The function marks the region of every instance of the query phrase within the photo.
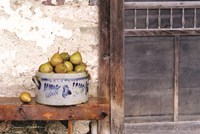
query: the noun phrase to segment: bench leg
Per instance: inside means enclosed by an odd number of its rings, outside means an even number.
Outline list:
[[[68,120],[68,134],[72,134],[73,132],[72,120]]]

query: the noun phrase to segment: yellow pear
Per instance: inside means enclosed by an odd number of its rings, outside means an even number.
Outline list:
[[[70,71],[66,73],[69,74],[73,74],[78,73],[74,71]]]
[[[72,64],[77,65],[81,63],[82,61],[82,57],[79,51],[78,51],[74,53],[70,56],[70,59],[69,59]]]
[[[22,92],[20,95],[20,100],[24,103],[30,103],[32,99],[31,95],[29,94],[31,93],[26,92]]]
[[[86,71],[85,68],[86,70],[86,66],[84,65],[76,65],[74,70],[77,72],[82,72]]]
[[[49,63],[51,62],[48,62],[44,63],[39,66],[39,70],[37,71],[44,73],[51,73],[53,70],[53,68],[51,64]]]
[[[50,59],[50,64],[51,62],[52,66],[56,67],[55,66],[63,62],[63,60],[60,54],[59,53],[58,51],[57,53],[55,53]]]
[[[79,64],[82,65],[86,67],[87,67],[86,63],[82,62]]]
[[[69,60],[70,55],[66,52],[62,52],[61,54],[60,52],[61,58],[62,56],[63,61],[65,61]]]
[[[73,64],[69,61],[64,61],[64,65],[66,66],[67,70],[67,72],[73,71]]]
[[[55,72],[58,73],[66,73],[67,71],[67,70],[66,66],[62,63],[59,64],[55,66]]]

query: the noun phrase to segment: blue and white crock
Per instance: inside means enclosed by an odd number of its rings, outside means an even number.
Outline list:
[[[35,95],[36,99],[36,102],[47,105],[53,105],[57,106],[72,105],[83,103],[88,101],[88,78],[86,73],[84,72],[80,73],[64,74],[46,73],[36,72],[36,74],[37,75],[33,76],[33,81],[36,85]]]

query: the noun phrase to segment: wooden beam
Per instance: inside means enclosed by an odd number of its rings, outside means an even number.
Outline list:
[[[125,127],[126,129],[125,133],[130,134],[199,134],[200,130],[200,121],[187,121],[183,122],[181,121],[179,122],[163,122],[141,123],[125,123]]]
[[[127,9],[164,9],[177,8],[175,9],[180,8],[200,8],[200,2],[198,1],[193,2],[195,1],[176,2],[172,2],[172,1],[170,2],[124,2],[124,8]]]
[[[110,83],[110,46],[110,9],[110,4],[108,0],[105,0],[100,2],[99,11],[99,19],[100,23],[99,25],[100,37],[99,54],[99,86],[98,95],[101,96],[106,97],[104,98],[109,98],[110,92],[109,93]]]
[[[110,36],[111,45],[110,74],[110,79],[111,83],[110,87],[111,95],[110,105],[111,109],[111,134],[123,134],[124,128],[124,56],[124,45],[123,23],[123,16],[124,10],[123,5],[124,1],[122,0],[110,0],[110,21],[110,27],[111,31]]]
[[[197,29],[198,28],[194,29],[176,29],[172,28],[174,29],[146,29],[148,30],[142,29],[143,30],[136,29],[138,30],[134,29],[125,29],[124,31],[124,35],[127,36],[154,36],[159,35],[157,36],[162,35],[198,35],[200,34],[200,30],[199,28]]]
[[[172,122],[173,118],[173,115],[171,114],[169,115],[154,115],[150,116],[148,115],[136,116],[124,117],[125,124],[126,123],[144,123],[159,122]],[[183,115],[179,113],[178,116],[178,122],[181,121],[200,121],[200,115],[191,114],[189,115]]]
[[[110,1],[108,0],[101,0],[101,2],[99,2],[99,32],[100,36],[99,51],[99,83],[98,96],[104,97],[109,100],[110,96]],[[103,120],[99,120],[98,123],[98,134],[110,134],[110,117],[108,116]]]
[[[103,98],[99,98],[95,97],[89,98],[89,100],[87,103],[71,106],[51,106],[43,105],[36,103],[34,97],[33,100],[30,104],[22,104],[19,99],[20,98],[14,97],[1,97],[0,100],[0,120],[20,120],[18,121],[27,120],[99,120],[104,119],[108,114],[109,116],[109,101]]]

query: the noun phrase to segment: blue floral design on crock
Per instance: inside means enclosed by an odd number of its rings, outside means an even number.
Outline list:
[[[85,94],[86,96],[88,92],[88,85],[89,85],[87,80],[85,83],[79,82],[75,82],[77,81],[73,82],[73,86],[72,84],[73,89],[77,95],[82,93],[83,91]]]
[[[50,81],[50,79],[46,78],[41,78],[42,81]]]
[[[46,97],[46,98],[50,98],[49,97],[58,95],[58,91],[61,86],[60,86],[56,84],[56,85],[48,83],[44,83],[44,90]]]
[[[62,96],[65,98],[67,98],[65,97],[72,94],[72,93],[69,89],[68,85],[64,85],[63,88]]]
[[[44,83],[44,91],[47,90],[57,90],[62,86],[57,85],[59,84],[53,85],[55,84]]]
[[[58,95],[58,91],[52,91],[45,93],[46,97],[46,98],[50,98],[49,97]]]

